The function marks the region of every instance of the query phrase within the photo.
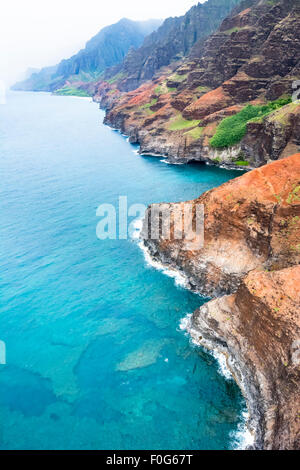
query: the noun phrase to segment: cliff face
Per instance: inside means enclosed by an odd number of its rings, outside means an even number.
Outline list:
[[[84,49],[83,49],[69,59],[63,60],[57,65],[52,67],[43,68],[40,72],[34,73],[24,81],[15,85],[12,89],[21,90],[44,91],[53,91],[65,85],[67,81],[76,83],[78,87],[86,82],[95,80],[106,68],[122,62],[130,48],[138,48],[142,43],[145,37],[161,25],[162,20],[151,20],[140,22],[123,18],[117,23],[103,28],[98,34],[88,41]]]
[[[255,447],[267,450],[300,449],[300,419],[299,415],[300,395],[300,266],[269,273],[253,270],[242,282],[236,294],[220,298],[209,302],[194,313],[188,328],[195,342],[209,348],[213,347],[222,352],[228,357],[228,363],[243,391],[247,399],[250,413],[250,426],[255,434]]]
[[[194,252],[186,249],[187,239],[178,240],[173,238],[166,240],[162,235],[156,240],[151,239],[151,234],[143,233],[146,245],[153,256],[174,267],[183,271],[188,278],[190,286],[204,295],[217,296],[234,292],[248,272],[254,269],[278,270],[300,263],[300,247],[299,243],[300,223],[300,153],[248,173],[204,194],[197,199],[189,202],[194,206],[204,204],[205,216],[204,247]],[[176,213],[178,205],[170,203],[168,207],[173,217],[171,224],[172,230],[182,222]],[[160,205],[152,204],[148,210],[145,217],[151,220],[151,212],[158,209]]]
[[[158,30],[146,37],[142,46],[135,50],[131,50],[120,67],[107,72],[107,76],[111,77],[117,72],[122,75],[118,84],[119,89],[123,91],[129,91],[134,89],[144,82],[151,79],[158,70],[174,61],[181,59],[189,53],[193,45],[200,40],[205,38],[217,29],[223,19],[240,0],[208,0],[203,4],[199,3],[191,8],[183,17],[167,18]]]
[[[300,0],[277,0],[273,2],[265,0],[245,1],[223,21],[218,31],[210,36],[206,41],[200,40],[193,46],[188,57],[160,69],[153,79],[130,93],[122,93],[125,78],[109,85],[105,92],[103,82],[96,87],[95,97],[107,111],[106,122],[129,136],[132,142],[138,142],[141,146],[141,153],[166,155],[170,162],[204,161],[214,164],[224,164],[230,166],[256,167],[299,151],[300,147],[299,135],[300,115],[299,93],[293,87],[300,76]],[[134,65],[127,66],[134,71]]]
[[[218,349],[229,357],[228,362],[248,401],[250,414],[250,425],[255,435],[255,447],[261,449],[297,449],[300,445],[299,399],[300,395],[300,243],[300,153],[247,173],[242,176],[204,194],[194,201],[189,201],[194,207],[198,204],[204,204],[204,247],[197,250],[191,249],[188,244],[193,240],[188,234],[181,240],[176,239],[175,234],[181,226],[182,220],[176,209],[185,203],[164,205],[160,208],[169,208],[171,224],[171,237],[166,237],[161,229],[159,239],[151,239],[150,229],[154,224],[163,227],[158,209],[161,205],[151,205],[146,214],[142,235],[146,247],[154,258],[184,274],[190,287],[205,295],[219,297],[206,304],[193,314],[188,330],[198,344]],[[196,224],[194,209],[192,228]]]

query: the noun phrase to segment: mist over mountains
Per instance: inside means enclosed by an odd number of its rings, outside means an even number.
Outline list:
[[[97,79],[105,69],[121,62],[127,53],[131,48],[138,48],[142,43],[145,37],[160,26],[162,20],[151,19],[146,21],[134,21],[124,18],[118,22],[104,28],[95,36],[87,42],[86,47],[70,58],[62,60],[59,64],[53,66],[42,68],[39,72],[31,74],[31,76],[25,80],[14,85],[12,88],[16,90],[33,91],[53,91],[63,86],[66,81],[76,82],[81,81],[85,82]]]
[[[37,91],[54,91],[72,83],[98,81],[103,77],[109,80],[116,76],[123,79],[120,88],[125,91],[132,90],[145,81],[151,79],[160,68],[182,58],[188,54],[194,45],[202,41],[217,29],[224,18],[241,0],[209,0],[204,3],[199,3],[193,6],[185,15],[178,17],[171,17],[163,20],[134,21],[124,18],[115,24],[105,27],[95,36],[87,42],[86,47],[70,58],[63,60],[57,65],[43,68],[40,72],[32,74],[29,78],[16,84],[12,88],[16,90]]]

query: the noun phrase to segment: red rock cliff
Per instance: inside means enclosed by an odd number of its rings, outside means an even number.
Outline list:
[[[203,249],[189,250],[187,238],[178,240],[173,236],[181,222],[181,218],[177,218],[177,204],[163,205],[168,207],[171,215],[171,237],[167,238],[161,229],[159,240],[147,238],[149,228],[145,222],[142,235],[152,256],[167,265],[178,269],[186,276],[189,286],[205,295],[218,297],[194,313],[189,330],[196,341],[210,347],[216,347],[230,357],[229,363],[248,400],[251,419],[250,423],[255,433],[255,447],[267,449],[295,449],[300,447],[299,387],[300,359],[300,153],[252,171],[204,194],[190,204],[204,204],[205,223]],[[153,205],[148,208],[145,221],[151,220],[151,213],[160,205]],[[157,214],[157,224],[163,223]]]

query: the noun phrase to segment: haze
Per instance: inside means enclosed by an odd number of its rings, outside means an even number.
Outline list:
[[[30,67],[37,68],[55,64],[77,52],[94,35],[103,27],[116,22],[124,17],[136,20],[143,20],[153,18],[166,18],[170,16],[179,16],[183,14],[192,6],[198,2],[194,0],[153,0],[149,1],[127,0],[115,0],[110,2],[98,0],[42,0],[12,0],[4,2],[0,16],[0,80],[8,86],[17,80],[24,78],[25,71]]]

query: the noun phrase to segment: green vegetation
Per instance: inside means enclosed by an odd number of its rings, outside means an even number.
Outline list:
[[[293,245],[291,245],[290,248],[291,250],[296,252],[300,252],[300,244],[299,244],[295,246]]]
[[[154,91],[156,95],[160,95],[165,93],[165,87],[162,85],[160,85],[156,87]]]
[[[169,130],[174,131],[190,128],[192,128],[198,126],[200,122],[200,120],[185,120],[180,113],[178,116],[169,123]]]
[[[153,98],[150,103],[145,104],[141,106],[140,105],[140,109],[148,109],[155,105],[156,104],[158,100],[157,98]]]
[[[96,71],[98,70],[92,71],[91,70],[88,72],[80,71],[78,74],[70,75],[70,77],[68,77],[68,82],[78,82],[80,81],[85,82],[98,81],[103,76],[104,72],[102,71]]]
[[[169,78],[170,81],[178,82],[180,83],[186,80],[186,79],[188,75],[189,74],[178,75],[180,74],[176,73],[172,75]]]
[[[238,27],[234,27],[232,28],[223,32],[228,35],[229,35],[233,33],[233,32],[237,32],[243,28]]]
[[[122,72],[121,72],[117,74],[110,79],[106,80],[109,84],[113,84],[119,80],[122,80],[120,79],[125,78],[126,74],[125,74]]]
[[[116,93],[117,91],[117,89],[112,89],[110,90],[109,91],[107,94],[109,95],[112,95]]]
[[[187,135],[191,136],[194,140],[198,140],[201,136],[203,132],[204,127],[195,127],[195,128],[190,130],[190,131],[185,132],[185,135]]]
[[[295,202],[300,201],[300,194],[299,196],[300,190],[300,185],[293,187],[292,193],[291,191],[289,194],[286,202],[289,204],[291,204]]]
[[[167,86],[165,81],[162,84],[157,86],[154,91],[157,96],[163,95],[164,94],[171,93],[177,90],[178,89],[174,87],[172,88]]]
[[[240,160],[239,161],[235,161],[234,163],[239,166],[249,166],[249,162],[248,161]]]
[[[247,127],[247,123],[251,121],[257,121],[285,105],[291,103],[291,97],[270,102],[265,105],[256,106],[248,105],[238,113],[233,116],[228,117],[222,120],[218,126],[215,134],[210,141],[210,145],[214,148],[223,148],[230,147],[238,143],[246,135]]]
[[[211,88],[210,88],[206,86],[198,86],[196,89],[196,91],[201,92],[207,93],[207,92],[211,91]]]
[[[59,89],[54,92],[54,94],[58,95],[67,96],[88,97],[92,96],[85,90],[79,89],[75,87],[73,87],[66,86],[64,87]]]
[[[299,102],[293,102],[289,104],[289,105],[278,111],[274,114],[274,118],[272,115],[272,120],[279,123],[284,126],[288,124],[290,114],[298,107],[299,107]]]

